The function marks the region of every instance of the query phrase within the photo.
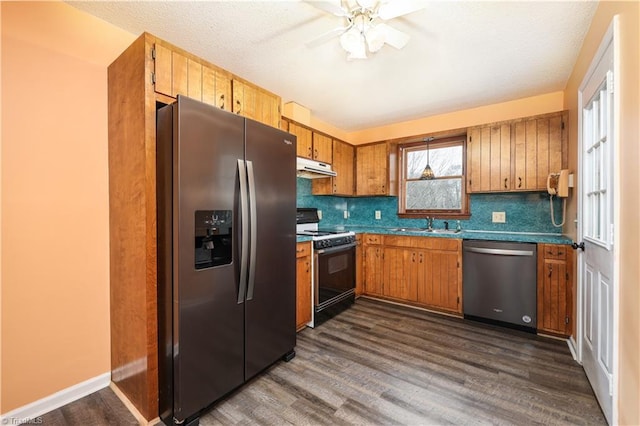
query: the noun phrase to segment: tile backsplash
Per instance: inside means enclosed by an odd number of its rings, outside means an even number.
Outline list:
[[[528,192],[524,193],[472,194],[470,198],[471,218],[467,220],[461,220],[462,229],[473,230],[521,232],[562,233],[562,228],[557,228],[552,225],[550,215],[549,198],[547,192]],[[402,219],[397,216],[398,197],[357,197],[359,198],[311,195],[311,179],[297,178],[297,207],[315,207],[322,211],[322,219],[320,225],[329,226],[344,225],[382,227],[425,227],[425,219]],[[556,223],[560,223],[562,214],[562,199],[554,199],[554,212]],[[506,212],[506,223],[492,223],[492,212]],[[443,220],[434,220],[434,228],[444,228]],[[381,211],[381,220],[375,220],[375,211]],[[455,227],[455,218],[449,221],[451,227]],[[348,211],[349,218],[344,220],[344,211]]]

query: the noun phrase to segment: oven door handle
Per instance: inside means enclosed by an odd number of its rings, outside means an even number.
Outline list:
[[[334,253],[342,251],[346,251],[356,247],[356,243],[354,242],[355,243],[350,243],[345,245],[341,245],[336,247],[324,248],[315,250],[315,253],[320,254],[327,254]]]

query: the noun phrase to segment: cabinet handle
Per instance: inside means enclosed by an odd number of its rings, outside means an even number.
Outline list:
[[[553,269],[552,265],[549,265],[549,273],[548,277],[551,278]]]
[[[314,149],[314,158],[317,159],[318,157],[318,150],[316,149]]]
[[[412,262],[415,263],[415,253],[412,253]]]
[[[419,263],[423,263],[423,255],[424,254],[420,253],[419,258]]]
[[[220,103],[219,107],[220,109],[224,109],[225,105],[225,98],[224,94],[221,94],[220,97]]]
[[[236,102],[237,108],[238,106],[236,113],[237,114],[241,114],[242,109],[241,108],[241,103],[238,99]]]
[[[504,181],[504,188],[506,189],[508,188],[507,184],[508,180],[508,178],[505,178]]]
[[[307,273],[310,272],[310,264],[307,260],[306,265],[307,269],[306,270]]]
[[[522,186],[522,178],[520,177],[518,177],[519,182],[518,187],[519,188],[523,187]]]
[[[312,149],[310,146],[308,149],[308,155],[311,159],[312,155]]]

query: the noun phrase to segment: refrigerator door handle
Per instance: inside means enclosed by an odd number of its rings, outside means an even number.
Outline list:
[[[246,161],[247,167],[250,213],[250,249],[249,264],[248,283],[247,300],[252,300],[254,291],[255,281],[255,277],[256,255],[257,247],[256,243],[257,239],[257,223],[256,200],[255,179],[252,161]]]
[[[241,238],[240,251],[241,255],[240,266],[240,277],[237,304],[245,303],[244,302],[247,286],[247,271],[248,249],[249,227],[249,217],[247,185],[247,173],[244,160],[238,159],[238,166],[240,189],[241,219]]]

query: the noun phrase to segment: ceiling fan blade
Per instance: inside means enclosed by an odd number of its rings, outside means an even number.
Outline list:
[[[401,49],[409,42],[410,36],[403,32],[395,29],[386,24],[382,23],[376,26],[384,35],[384,39],[385,43],[397,49]]]
[[[377,14],[381,19],[386,20],[392,19],[401,16],[423,9],[426,5],[426,1],[410,0],[395,0],[393,1],[388,1],[382,2],[378,10]]]
[[[347,26],[345,27],[338,27],[324,33],[313,39],[305,43],[306,46],[310,48],[316,47],[326,42],[335,37],[339,36],[351,27]]]
[[[348,12],[342,7],[340,1],[323,0],[317,1],[313,1],[309,0],[305,2],[316,8],[334,15],[340,17],[349,16]]]

